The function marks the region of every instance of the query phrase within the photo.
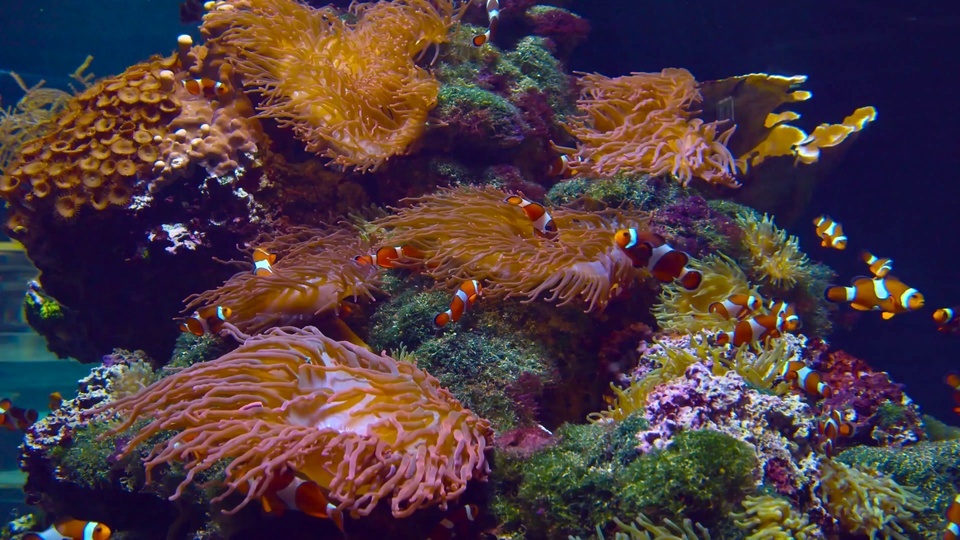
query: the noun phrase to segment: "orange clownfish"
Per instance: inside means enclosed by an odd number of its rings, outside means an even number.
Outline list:
[[[283,515],[287,510],[298,511],[315,518],[331,519],[341,532],[344,532],[343,514],[327,498],[320,487],[316,482],[299,478],[292,470],[288,470],[272,480],[266,492],[261,498],[261,503],[265,512],[274,515]]]
[[[830,398],[833,394],[832,388],[822,380],[822,374],[806,366],[804,362],[796,360],[786,362],[779,376],[789,382],[794,381],[797,387],[801,388],[810,394],[819,396],[825,398]]]
[[[946,333],[955,334],[960,333],[960,320],[957,316],[958,311],[960,308],[952,307],[954,308],[942,308],[935,311],[932,317],[938,326],[938,331]]]
[[[526,215],[533,223],[535,233],[539,236],[547,238],[555,238],[558,233],[557,227],[549,213],[543,205],[526,199],[522,197],[514,195],[506,198],[504,202],[515,205],[521,208]]]
[[[826,288],[825,298],[833,303],[849,302],[852,308],[861,311],[881,310],[883,319],[889,319],[898,314],[919,309],[924,306],[924,296],[916,290],[906,285],[896,278],[889,275],[883,278],[872,278],[864,277],[854,278],[852,285],[848,287],[838,286]]]
[[[209,98],[226,95],[229,91],[229,87],[220,81],[216,81],[212,79],[204,77],[199,79],[184,79],[182,83],[187,92],[193,95],[198,96],[202,95]]]
[[[547,169],[546,173],[548,177],[566,179],[570,178],[576,175],[577,171],[571,168],[570,165],[571,161],[579,162],[579,159],[566,154],[561,154],[556,156]]]
[[[470,538],[474,537],[476,533],[472,530],[472,526],[478,515],[479,511],[477,505],[471,504],[467,504],[447,514],[436,526],[427,538],[427,540],[451,540],[457,538]]]
[[[694,290],[699,287],[702,280],[702,274],[698,271],[688,268],[690,256],[682,251],[676,250],[667,244],[665,240],[657,234],[647,231],[639,231],[635,228],[617,230],[614,236],[614,240],[617,246],[628,255],[632,262],[634,267],[644,267],[660,282],[667,283],[677,280],[686,290]]]
[[[499,0],[486,0],[486,9],[489,21],[487,31],[474,37],[472,41],[474,46],[479,47],[490,41],[499,21]]]
[[[957,494],[951,502],[946,511],[946,519],[947,525],[944,530],[943,540],[956,540],[960,539],[960,494]]]
[[[44,532],[31,532],[24,535],[22,540],[108,540],[111,535],[110,529],[105,525],[97,522],[71,519],[57,522]]]
[[[261,248],[256,248],[253,253],[252,258],[254,264],[253,273],[257,276],[268,276],[273,274],[273,268],[272,266],[277,260],[276,254],[269,253]]]
[[[796,312],[795,306],[787,303],[781,300],[774,300],[770,302],[770,311],[776,313],[782,317],[782,331],[787,332],[794,332],[802,327],[802,322]]]
[[[960,414],[960,373],[951,373],[946,376],[945,381],[953,390],[953,400],[959,405],[952,409],[955,413]]]
[[[761,305],[761,300],[756,295],[750,294],[734,294],[727,299],[721,302],[715,302],[709,305],[708,312],[719,315],[725,319],[736,319],[741,320],[749,316],[757,310]]]
[[[63,398],[60,392],[56,391],[49,395],[49,401],[48,406],[51,411],[57,410],[61,407],[63,402]]]
[[[0,399],[0,425],[9,430],[14,431],[18,430],[23,431],[27,429],[35,423],[39,417],[37,411],[32,409],[24,409],[14,406],[9,398]]]
[[[862,260],[868,265],[871,272],[876,278],[883,278],[892,270],[893,264],[893,260],[889,258],[879,258],[875,256],[868,251],[862,251],[860,255]]]
[[[460,285],[451,302],[449,309],[437,315],[434,321],[437,326],[442,327],[451,322],[455,322],[459,320],[465,312],[471,308],[482,294],[482,285],[476,280],[467,280]]]
[[[362,265],[375,265],[381,268],[385,268],[389,269],[397,267],[395,263],[398,259],[422,259],[425,255],[423,252],[411,246],[395,246],[393,247],[385,246],[378,249],[375,253],[368,255],[359,255],[354,257],[354,261]]]
[[[778,337],[782,334],[783,318],[779,313],[770,313],[739,321],[733,332],[720,332],[714,338],[714,343],[721,346],[729,344],[736,348],[746,344],[762,343],[769,338]]]
[[[814,219],[813,223],[816,227],[816,235],[822,239],[822,247],[828,247],[839,250],[845,250],[848,240],[843,231],[842,225],[836,222],[827,215],[822,215]]]
[[[224,322],[233,314],[230,308],[222,306],[208,306],[198,310],[192,315],[179,323],[179,328],[181,332],[189,332],[199,337],[208,333],[213,334],[218,333],[222,328]]]
[[[838,441],[841,439],[853,437],[856,433],[856,426],[851,422],[847,421],[841,413],[836,410],[832,410],[825,421],[818,422],[818,431],[821,437],[825,439],[820,447],[828,456],[832,454]],[[853,413],[855,419],[857,413]]]

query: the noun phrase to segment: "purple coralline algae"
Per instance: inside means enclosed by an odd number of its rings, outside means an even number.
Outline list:
[[[648,396],[644,415],[651,429],[638,433],[638,449],[644,453],[667,447],[675,435],[683,430],[709,429],[729,435],[750,445],[756,450],[759,466],[755,474],[758,482],[769,485],[783,495],[793,495],[809,486],[818,479],[819,460],[809,442],[810,435],[816,431],[812,410],[796,396],[781,397],[763,394],[749,387],[741,377],[732,371],[722,376],[714,376],[709,367],[697,362],[689,367],[682,378],[657,387]]]

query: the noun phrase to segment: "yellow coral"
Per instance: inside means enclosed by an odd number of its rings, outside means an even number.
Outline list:
[[[751,264],[762,278],[774,285],[789,288],[805,278],[808,272],[807,268],[808,258],[800,249],[797,237],[790,235],[775,225],[771,217],[766,214],[760,219],[753,213],[740,212],[736,217],[736,221],[743,231],[743,244],[749,254]]]
[[[236,66],[248,87],[263,93],[262,114],[292,128],[307,150],[328,156],[335,164],[363,171],[375,169],[392,156],[405,154],[424,131],[428,113],[436,104],[440,83],[415,61],[429,49],[447,41],[449,28],[459,16],[451,0],[409,0],[356,4],[351,9],[354,22],[344,21],[332,7],[315,10],[293,0],[232,0],[217,2],[204,18],[203,33],[218,43],[239,50]]]
[[[743,502],[744,512],[729,515],[738,527],[748,534],[744,540],[805,540],[817,538],[822,538],[822,532],[816,524],[810,524],[807,516],[793,508],[789,502],[785,499],[768,495],[748,496]]]
[[[872,538],[881,533],[885,538],[908,539],[904,527],[914,529],[915,513],[925,509],[924,501],[909,488],[900,485],[889,477],[871,468],[859,466],[849,466],[832,459],[822,459],[821,464],[821,478],[819,494],[825,508],[840,524],[846,532],[859,535],[868,535]]]
[[[755,287],[751,286],[743,272],[735,262],[721,254],[707,256],[699,260],[692,259],[689,264],[690,267],[701,272],[703,279],[700,287],[692,291],[685,289],[675,282],[663,285],[660,296],[660,302],[651,309],[661,329],[681,333],[695,333],[703,330],[732,331],[737,321],[725,319],[718,315],[709,313],[708,309],[710,304],[722,301],[735,294],[757,294]]]

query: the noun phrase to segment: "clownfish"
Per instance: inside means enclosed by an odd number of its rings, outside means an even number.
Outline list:
[[[39,418],[37,411],[32,409],[24,409],[14,406],[9,398],[0,399],[0,425],[11,431],[19,430],[24,431],[34,424]]]
[[[63,402],[63,398],[60,392],[56,391],[50,394],[49,397],[48,408],[52,411],[57,410],[61,407]]]
[[[423,252],[411,246],[395,246],[393,247],[385,246],[378,249],[375,253],[367,255],[359,255],[354,257],[354,261],[362,265],[375,265],[381,268],[391,269],[396,267],[395,261],[399,259],[422,259],[425,255]]]
[[[831,455],[835,449],[837,442],[841,439],[853,437],[856,433],[856,427],[852,422],[846,421],[843,415],[838,410],[832,410],[825,421],[818,422],[818,431],[821,437],[825,439],[821,445],[821,448],[826,455]],[[854,412],[854,420],[857,414]]]
[[[277,260],[276,254],[269,253],[261,248],[256,248],[253,253],[252,258],[254,266],[253,269],[253,274],[257,276],[268,276],[273,274],[273,268],[272,266]]]
[[[222,306],[207,306],[196,311],[190,317],[180,321],[179,326],[180,332],[189,332],[199,337],[207,333],[212,334],[218,333],[222,328],[224,322],[233,314],[230,308]]]
[[[848,240],[843,231],[842,225],[836,222],[830,217],[825,215],[821,215],[813,220],[813,223],[816,227],[816,235],[822,239],[822,247],[828,247],[839,250],[845,250]]]
[[[572,160],[579,161],[579,159],[566,154],[560,154],[551,162],[546,171],[546,176],[553,178],[567,179],[576,175],[577,171],[571,168],[570,164]]]
[[[476,280],[467,280],[460,285],[451,302],[449,309],[439,314],[435,317],[434,321],[437,326],[442,327],[451,322],[455,322],[459,320],[465,312],[471,308],[482,294],[482,285]]]
[[[945,381],[953,390],[953,398],[956,404],[960,405],[960,373],[950,373],[945,377]],[[958,414],[960,414],[960,406],[958,406],[953,408],[953,411]]]
[[[960,318],[957,317],[958,308],[942,308],[934,311],[933,318],[938,326],[938,331],[946,333],[956,334],[960,333]]]
[[[557,227],[549,213],[543,205],[515,195],[507,197],[503,202],[515,205],[521,208],[526,215],[533,223],[535,233],[539,236],[550,239],[555,238],[558,233]]]
[[[781,300],[771,300],[769,307],[770,311],[776,313],[782,317],[782,326],[781,330],[787,332],[794,332],[802,327],[802,322],[796,312],[794,305],[785,302]]]
[[[498,0],[486,0],[486,9],[489,21],[487,31],[474,37],[472,41],[474,46],[479,47],[490,41],[499,21],[499,10],[500,8]]]
[[[889,319],[898,314],[919,309],[924,306],[924,296],[916,290],[906,285],[896,278],[889,275],[883,278],[859,277],[854,279],[849,287],[838,286],[826,288],[825,297],[828,301],[836,303],[849,302],[852,308],[861,311],[868,311],[877,310],[882,311],[883,320]]]
[[[104,524],[93,521],[87,521],[71,519],[57,522],[44,532],[31,532],[24,535],[22,540],[108,540],[111,536],[111,530]]]
[[[261,498],[262,507],[266,513],[279,516],[284,514],[287,510],[298,511],[315,518],[331,519],[341,532],[344,532],[343,514],[327,498],[320,487],[316,482],[299,478],[292,470],[288,470],[273,479],[265,494]]]
[[[749,316],[753,313],[762,305],[760,300],[755,294],[734,294],[727,299],[721,302],[714,302],[708,306],[708,312],[719,315],[725,319],[736,319],[741,320]]]
[[[830,398],[833,394],[833,389],[822,380],[822,374],[808,367],[803,361],[795,360],[786,362],[779,376],[788,382],[795,382],[796,387],[801,388],[810,394],[819,396],[825,398]]]
[[[783,321],[782,316],[777,313],[770,313],[739,321],[733,332],[720,332],[714,338],[714,343],[721,346],[729,344],[736,348],[746,344],[762,343],[769,338],[781,336]]]
[[[862,251],[860,254],[861,258],[869,267],[871,273],[878,278],[883,278],[892,270],[893,264],[893,260],[889,258],[879,258],[875,256],[868,251]]]
[[[682,251],[676,250],[667,244],[663,238],[656,234],[648,231],[639,231],[635,228],[617,230],[614,236],[614,243],[629,256],[634,267],[644,267],[660,282],[667,283],[677,280],[681,286],[688,290],[696,290],[702,281],[702,274],[698,271],[687,268],[690,258],[688,254]]]
[[[947,525],[944,530],[943,540],[956,540],[960,539],[960,493],[953,498],[945,513]]]
[[[184,79],[182,83],[187,92],[193,95],[198,96],[202,95],[209,98],[217,96],[225,96],[230,90],[228,86],[220,81],[216,81],[212,79],[204,77],[199,79]]]
[[[479,508],[473,504],[467,504],[449,513],[440,521],[427,538],[427,540],[452,540],[456,538],[471,538],[476,535],[472,530],[472,525],[479,513]]]

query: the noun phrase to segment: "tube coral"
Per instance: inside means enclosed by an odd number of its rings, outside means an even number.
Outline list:
[[[379,283],[375,267],[356,264],[352,258],[367,253],[366,244],[346,229],[327,231],[304,228],[256,245],[261,249],[279,256],[270,275],[254,275],[250,270],[237,273],[218,288],[188,297],[185,313],[208,306],[225,306],[233,310],[229,321],[245,333],[258,333],[275,326],[303,324],[324,313],[335,313],[344,300],[366,297],[372,299]]]
[[[473,279],[482,281],[486,298],[520,296],[530,302],[544,294],[548,301],[560,300],[560,306],[578,300],[586,303],[588,311],[603,309],[617,289],[624,287],[637,275],[629,258],[613,241],[615,230],[647,220],[644,214],[621,211],[585,212],[568,209],[550,210],[559,233],[556,239],[546,239],[535,234],[534,224],[520,207],[503,202],[507,194],[495,189],[458,188],[409,200],[411,206],[375,221],[376,225],[384,229],[390,245],[409,245],[423,253],[419,261],[427,272],[452,291],[463,281]]]
[[[94,412],[113,411],[125,418],[111,433],[118,433],[145,419],[151,421],[126,444],[126,455],[161,431],[180,431],[152,450],[146,460],[148,481],[157,466],[183,461],[188,473],[170,499],[178,498],[197,475],[224,459],[232,460],[224,471],[227,490],[213,501],[220,501],[238,490],[246,496],[233,512],[265,494],[274,478],[291,469],[316,482],[341,509],[362,516],[369,515],[381,500],[389,500],[394,517],[406,517],[423,507],[438,505],[443,509],[463,492],[471,479],[485,479],[489,471],[484,452],[493,441],[489,424],[466,409],[430,375],[411,365],[323,335],[315,327],[274,329],[265,334],[249,338],[237,349],[213,361],[196,364],[161,380],[136,395],[120,399]]]
[[[440,85],[431,74],[414,63],[428,48],[446,42],[449,28],[459,16],[451,0],[409,0],[356,4],[351,9],[355,22],[345,22],[332,7],[316,10],[292,0],[230,0],[217,2],[204,19],[203,34],[239,51],[236,67],[247,87],[262,93],[261,116],[277,119],[281,125],[290,126],[309,151],[328,156],[334,164],[366,171],[375,169],[392,156],[406,153],[423,132],[429,111],[435,106]]]
[[[578,106],[584,114],[571,120],[565,127],[580,143],[576,154],[580,162],[576,167],[580,172],[605,177],[616,175],[620,170],[650,173],[656,175],[671,174],[685,187],[695,176],[713,184],[737,187],[734,157],[725,145],[734,129],[718,132],[718,122],[705,122],[692,116],[691,108],[702,100],[695,79],[687,70],[671,68],[658,73],[633,73],[628,76],[609,78],[596,74],[582,74],[579,81],[581,90]]]

